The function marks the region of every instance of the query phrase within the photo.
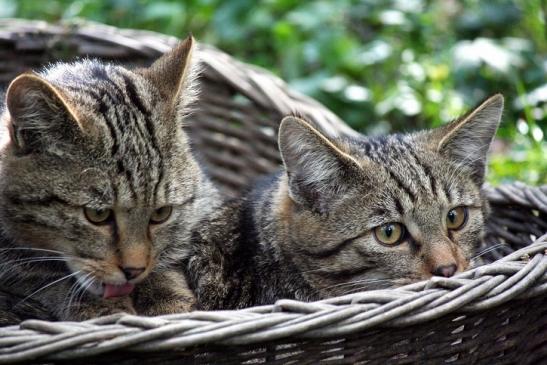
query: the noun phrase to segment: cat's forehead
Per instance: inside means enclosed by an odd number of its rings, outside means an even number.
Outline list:
[[[479,198],[479,191],[475,185],[471,183],[466,172],[438,153],[425,146],[415,134],[396,134],[387,136],[371,137],[365,137],[351,142],[351,153],[354,158],[363,164],[367,180],[372,183],[366,187],[376,196],[391,202],[394,208],[400,212],[415,209],[417,205],[438,206],[447,206],[464,202],[470,204]]]
[[[158,199],[169,200],[173,189],[166,180],[175,175],[177,169],[185,169],[188,163],[188,154],[183,134],[175,123],[167,123],[156,99],[157,95],[151,85],[140,75],[118,66],[87,60],[71,64],[60,64],[48,70],[45,75],[50,82],[60,89],[67,98],[77,116],[92,137],[78,142],[70,149],[74,154],[70,157],[83,169],[92,169],[100,172],[112,193],[110,199],[123,206],[130,206],[142,201],[147,204]]]

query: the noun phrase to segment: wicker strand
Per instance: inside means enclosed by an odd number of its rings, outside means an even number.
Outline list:
[[[531,245],[505,258],[505,265],[490,265],[474,269],[451,278],[435,279],[435,286],[416,291],[411,289],[416,286],[408,286],[388,291],[373,291],[365,293],[371,301],[365,301],[362,292],[335,299],[313,303],[302,303],[284,300],[255,313],[251,311],[228,311],[216,312],[212,317],[210,312],[195,312],[173,316],[140,319],[134,316],[112,316],[101,324],[64,322],[54,323],[32,320],[21,323],[26,334],[20,335],[17,327],[4,327],[0,341],[0,364],[21,362],[34,359],[63,360],[92,356],[120,350],[142,352],[172,351],[205,344],[241,345],[289,337],[304,339],[309,338],[330,338],[348,335],[371,329],[377,326],[390,327],[408,326],[432,320],[450,313],[467,313],[496,307],[505,302],[517,298],[535,288],[541,287],[542,291],[535,291],[535,296],[547,292],[547,234]]]

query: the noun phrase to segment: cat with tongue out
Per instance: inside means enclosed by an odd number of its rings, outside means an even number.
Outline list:
[[[182,274],[171,268],[181,255],[195,225],[216,207],[211,202],[216,192],[199,172],[199,167],[190,154],[188,139],[181,125],[194,94],[195,64],[192,56],[193,40],[189,38],[148,67],[131,70],[93,60],[56,64],[41,73],[25,73],[11,82],[6,95],[6,109],[2,116],[6,129],[0,157],[0,293],[7,293],[12,307],[6,313],[16,313],[21,319],[34,317],[24,310],[29,302],[39,303],[57,320],[80,320],[118,312],[154,315],[187,311],[193,307],[194,298]],[[3,314],[0,309],[0,323],[6,324],[10,320]]]

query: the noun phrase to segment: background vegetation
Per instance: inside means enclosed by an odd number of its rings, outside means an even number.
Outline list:
[[[96,1],[90,0],[35,0],[0,0],[0,16],[39,19],[53,21],[78,17],[124,27],[149,29],[181,37],[191,32],[200,40],[212,44],[241,59],[268,68],[286,80],[295,88],[320,100],[355,128],[366,133],[379,133],[435,126],[448,121],[490,94],[501,91],[506,97],[507,110],[494,147],[489,181],[496,183],[518,179],[534,184],[547,183],[547,51],[544,0],[503,0],[495,1],[461,0],[428,1],[424,0],[316,0],[312,1],[294,0],[196,0],[174,1],[130,0]]]

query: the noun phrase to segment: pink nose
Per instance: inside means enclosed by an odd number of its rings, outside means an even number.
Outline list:
[[[432,270],[432,274],[436,276],[450,277],[454,275],[458,267],[454,264],[449,264],[451,265],[446,265],[440,266]]]

